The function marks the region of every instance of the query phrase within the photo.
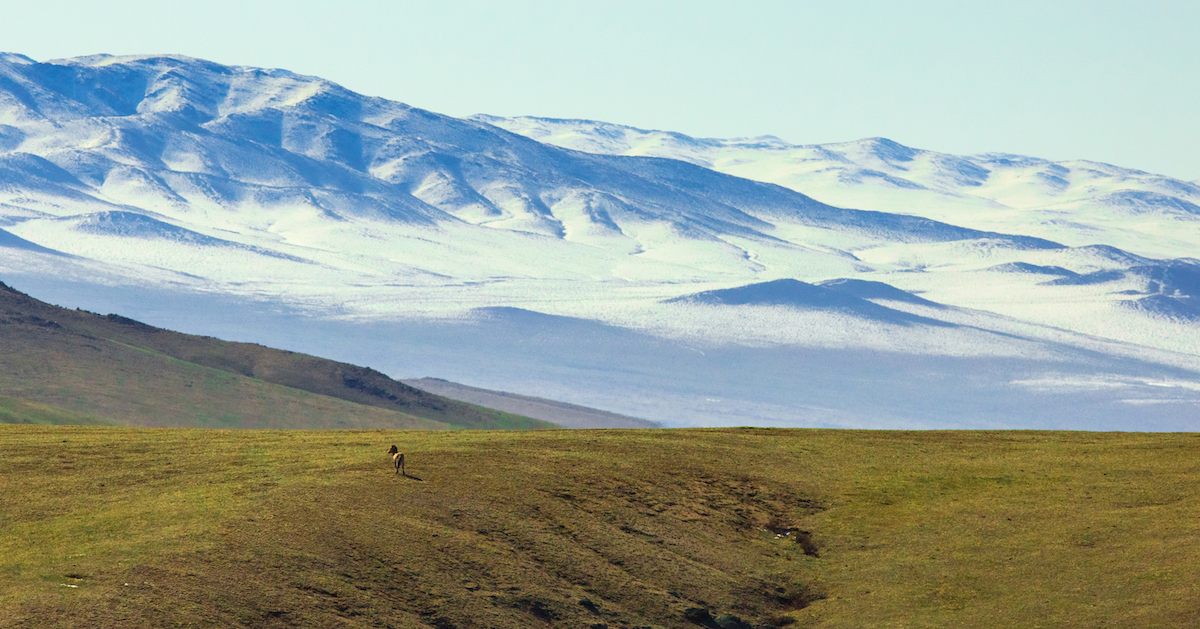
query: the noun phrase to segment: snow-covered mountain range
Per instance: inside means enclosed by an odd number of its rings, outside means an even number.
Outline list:
[[[1200,238],[1200,188],[1196,184],[1091,162],[1053,162],[1011,155],[951,156],[873,139],[834,145],[794,146],[772,138],[709,140],[593,122],[481,116],[458,119],[355,93],[320,78],[172,56],[88,57],[46,62],[0,54],[0,279],[41,299],[94,310],[113,309],[160,326],[282,346],[376,367],[394,376],[431,376],[580,403],[677,425],[1000,426],[1149,429],[1195,428],[1200,391],[1200,265],[1191,257]]]
[[[792,145],[773,137],[737,139],[697,139],[676,133],[646,130],[595,121],[477,115],[471,117],[552,145],[593,153],[677,159],[740,177],[781,185],[832,204],[917,215],[973,228],[1031,235],[1075,246],[1101,242],[1155,257],[1193,256],[1200,233],[1200,184],[1086,160],[1056,161],[999,153],[961,156],[911,148],[881,137],[822,145]]]

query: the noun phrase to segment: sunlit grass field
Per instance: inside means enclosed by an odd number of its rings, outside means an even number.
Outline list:
[[[888,432],[756,429],[496,432],[370,431],[241,431],[2,425],[0,437],[0,626],[154,626],[523,627],[691,627],[701,607],[714,619],[734,614],[752,626],[833,627],[1191,627],[1200,616],[1200,435],[1027,432]],[[407,455],[407,477],[395,475],[386,451],[393,442]]]

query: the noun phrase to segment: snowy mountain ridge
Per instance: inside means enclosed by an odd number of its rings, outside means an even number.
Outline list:
[[[885,138],[868,138],[856,141],[814,145],[792,145],[776,138],[698,139],[674,132],[654,131],[594,121],[477,115],[471,117],[552,145],[605,154],[650,156],[677,159],[742,177],[782,185],[828,203],[912,214],[979,229],[1034,235],[1074,246],[1105,243],[1160,257],[1191,256],[1200,233],[1200,184],[1086,160],[1055,161],[1002,153],[961,156],[911,148]],[[1172,220],[1148,225],[1137,224],[1144,217],[1164,217]]]
[[[164,327],[270,344],[379,368],[393,376],[437,376],[478,386],[554,398],[674,424],[764,423],[773,425],[1171,427],[1190,425],[1200,394],[1200,314],[1194,184],[1108,166],[993,155],[959,157],[913,149],[881,138],[800,148],[771,137],[708,141],[603,123],[483,117],[459,119],[352,92],[320,78],[167,55],[85,57],[42,63],[10,53],[0,57],[0,277],[37,297],[94,310],[109,307]]]

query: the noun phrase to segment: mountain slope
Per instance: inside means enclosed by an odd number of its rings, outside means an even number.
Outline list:
[[[1102,242],[1156,257],[1192,256],[1200,231],[1200,185],[1128,168],[1082,160],[1057,161],[1000,153],[961,156],[908,147],[885,138],[869,138],[856,141],[814,145],[793,145],[776,138],[700,139],[673,132],[646,130],[598,121],[477,115],[473,118],[555,146],[603,154],[672,158],[741,177],[778,184],[829,203],[916,215],[980,229],[1026,234],[1078,246]]]
[[[636,131],[597,123],[590,153],[549,145],[500,128],[504,119],[462,120],[355,93],[319,78],[173,56],[89,57],[41,63],[9,54],[0,59],[0,268],[4,281],[71,306],[112,311],[158,326],[277,346],[372,367],[393,377],[436,376],[475,386],[557,399],[657,421],[698,423],[799,422],[814,425],[945,427],[959,416],[966,426],[1087,426],[1087,418],[1026,409],[1028,390],[1010,407],[970,408],[968,390],[998,401],[1007,387],[1047,386],[1061,400],[1079,401],[1079,376],[1093,393],[1107,377],[1122,384],[1092,397],[1096,425],[1137,428],[1179,426],[1193,405],[1200,341],[1189,269],[1196,267],[1188,185],[1097,165],[1059,165],[1001,156],[958,157],[923,151],[880,139],[818,147],[790,147],[775,140],[711,141],[669,136],[661,153],[632,154]],[[775,282],[854,302],[848,309],[814,308],[811,302],[723,304],[678,300]],[[903,393],[905,355],[946,377],[938,400]],[[796,389],[803,361],[819,356],[837,365],[819,393]],[[855,385],[877,377],[891,384],[891,402],[869,401]],[[737,175],[804,173],[802,191]],[[688,355],[739,355],[724,365],[690,363]],[[674,372],[651,348],[696,368]],[[835,188],[861,210],[827,205]],[[705,400],[741,399],[732,414]],[[1151,393],[1158,379],[1170,383],[1166,399]],[[969,384],[961,360],[982,372]],[[887,351],[882,373],[870,356]],[[1103,197],[1106,209],[1077,205]],[[601,338],[627,349],[622,354],[601,345]],[[589,132],[574,121],[559,126]]]
[[[546,146],[486,124],[446,117],[390,101],[360,96],[329,82],[284,71],[222,66],[184,57],[88,57],[41,64],[11,54],[0,61],[4,92],[0,109],[7,140],[0,158],[0,219],[13,234],[52,249],[115,262],[164,267],[237,286],[252,286],[258,277],[237,271],[251,263],[269,274],[306,277],[311,290],[328,291],[338,277],[379,282],[379,274],[421,281],[441,275],[485,278],[537,275],[597,275],[668,277],[691,265],[707,272],[759,269],[757,248],[844,267],[852,255],[792,242],[780,226],[823,230],[850,242],[886,240],[917,242],[994,238],[1037,248],[1058,246],[1051,242],[966,229],[919,218],[833,208],[786,189],[721,174],[681,162],[583,154]],[[429,243],[475,256],[479,246],[510,253],[493,260],[486,274],[451,262],[445,254],[429,256]],[[575,244],[530,264],[528,249],[544,242],[530,234]],[[194,250],[224,249],[244,262],[216,266]],[[306,264],[298,268],[248,254]],[[133,252],[121,242],[138,242]]]
[[[256,345],[188,335],[155,328],[113,313],[105,316],[51,306],[0,284],[0,394],[19,402],[23,412],[9,411],[12,417],[31,416],[29,403],[65,408],[70,422],[79,414],[93,422],[134,425],[301,428],[332,427],[449,428],[549,428],[548,423],[451,400],[404,385],[370,369]]]

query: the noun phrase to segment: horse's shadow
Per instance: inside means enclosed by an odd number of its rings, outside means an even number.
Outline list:
[[[403,477],[412,480],[419,481],[423,482],[423,479],[420,478],[415,476],[405,473],[404,472]]]

